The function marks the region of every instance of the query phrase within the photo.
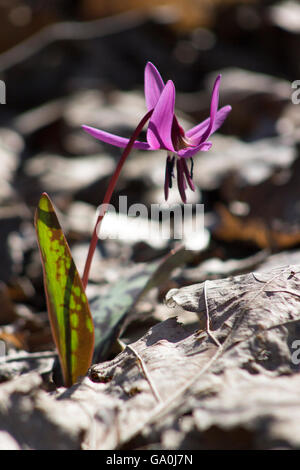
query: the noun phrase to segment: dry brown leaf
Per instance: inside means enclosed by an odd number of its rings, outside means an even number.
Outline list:
[[[220,217],[220,223],[214,233],[216,237],[228,241],[238,240],[256,243],[260,248],[288,248],[299,244],[300,240],[300,217],[298,201],[299,197],[299,186],[298,177],[300,162],[299,157],[292,165],[287,175],[273,175],[268,180],[256,185],[250,185],[244,188],[235,188],[234,200],[243,203],[248,207],[249,211],[246,215],[240,215],[230,210],[230,207],[220,204],[216,207]]]
[[[209,441],[211,445],[220,445],[220,436],[227,432],[226,448],[261,447],[254,442],[262,434],[267,447],[274,447],[282,437],[285,446],[294,448],[300,445],[300,431],[294,410],[300,403],[295,387],[299,381],[297,363],[292,361],[293,343],[300,335],[300,265],[288,265],[260,272],[198,284],[170,291],[166,300],[198,314],[201,319],[206,319],[209,313],[211,333],[191,330],[177,323],[174,317],[151,328],[146,335],[128,347],[113,360],[93,366],[88,377],[68,390],[63,389],[52,395],[43,391],[39,373],[32,372],[0,386],[0,427],[10,435],[20,447],[62,449],[84,448],[109,449],[138,447],[141,442],[146,446],[154,442],[158,447],[191,448],[202,448]],[[241,428],[243,440],[234,441],[234,434]],[[189,417],[191,425],[177,426],[179,417],[181,423]],[[213,438],[215,427],[220,435]],[[212,333],[222,345],[217,346]],[[292,438],[289,425],[295,430]],[[262,391],[270,389],[270,396]]]
[[[177,14],[176,23],[177,28],[182,31],[188,31],[192,28],[199,26],[209,26],[213,18],[213,14],[216,7],[225,2],[220,0],[198,2],[194,0],[153,0],[150,5],[148,2],[139,0],[120,0],[112,2],[108,0],[100,2],[93,0],[86,0],[82,2],[82,8],[83,16],[88,19],[92,18],[117,14],[129,10],[137,9],[149,11],[153,10],[154,7],[167,6],[173,8]],[[228,5],[237,3],[236,0],[227,0],[226,2]],[[255,0],[244,0],[243,3],[255,3]],[[163,17],[164,13],[162,10],[161,17]]]

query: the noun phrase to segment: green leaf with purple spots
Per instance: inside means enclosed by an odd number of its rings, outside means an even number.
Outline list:
[[[42,193],[35,216],[35,225],[43,267],[44,281],[48,312],[53,336],[58,352],[65,384],[68,388],[77,381],[79,377],[85,375],[91,363],[94,346],[94,326],[87,298],[79,275],[71,255],[69,247],[61,228],[51,201],[47,193]]]

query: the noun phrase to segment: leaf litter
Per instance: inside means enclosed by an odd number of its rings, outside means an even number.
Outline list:
[[[300,268],[298,186],[299,146],[299,110],[291,101],[291,82],[298,74],[299,30],[286,19],[291,2],[267,6],[232,3],[213,10],[214,26],[205,14],[194,30],[183,38],[170,16],[164,25],[152,15],[132,13],[79,24],[72,22],[50,26],[1,56],[0,62],[10,93],[7,105],[2,107],[3,117],[0,131],[1,149],[3,156],[0,222],[1,254],[1,292],[0,345],[5,355],[0,357],[0,448],[29,449],[252,449],[299,448],[299,366],[298,361]],[[90,221],[119,155],[104,145],[98,146],[80,134],[79,125],[88,118],[90,125],[109,127],[107,131],[129,136],[137,114],[142,113],[141,87],[147,42],[165,77],[175,78],[178,85],[178,109],[186,113],[179,118],[187,129],[207,116],[211,83],[216,70],[222,71],[222,99],[233,106],[232,116],[222,129],[225,135],[214,135],[213,150],[195,161],[194,178],[197,188],[190,202],[205,202],[207,239],[195,253],[181,252],[164,265],[169,243],[158,249],[153,240],[146,244],[136,229],[134,242],[123,245],[107,238],[99,248],[87,294],[99,326],[99,352],[88,374],[67,390],[53,378],[56,355],[45,310],[41,272],[33,230],[33,211],[41,192],[49,190],[66,228],[73,254],[80,259],[90,235]],[[120,181],[119,194],[127,194],[129,203],[143,202],[146,206],[162,200],[164,157],[154,155],[149,173],[149,155],[133,153]],[[25,91],[19,77],[30,77],[31,85]],[[62,24],[68,24],[68,37],[61,41]],[[243,46],[235,47],[240,38]],[[260,19],[268,16],[268,24]],[[282,56],[286,66],[282,71]]]
[[[219,434],[234,433],[240,428],[244,430],[248,446],[255,449],[257,441],[275,449],[280,439],[284,446],[294,448],[300,444],[296,438],[290,439],[289,426],[295,428],[299,399],[296,393],[299,366],[292,363],[293,341],[299,337],[300,322],[299,296],[294,294],[299,290],[300,276],[300,265],[287,265],[264,271],[197,284],[170,291],[167,296],[167,303],[175,303],[184,309],[194,311],[202,318],[209,315],[211,331],[220,344],[216,343],[205,329],[191,331],[177,322],[174,317],[154,326],[140,339],[127,347],[111,361],[93,365],[88,376],[69,389],[61,389],[50,395],[41,388],[41,378],[37,372],[31,372],[0,386],[1,408],[1,420],[9,418],[10,425],[4,428],[20,443],[19,431],[23,407],[24,386],[34,380],[35,386],[26,400],[26,414],[27,424],[38,415],[45,432],[37,438],[30,428],[20,444],[35,448],[81,448],[125,448],[129,446],[150,445],[155,436],[162,449],[169,442],[171,433],[176,435],[176,448],[201,448],[209,438],[210,430],[217,429]],[[21,414],[11,413],[15,403],[10,403],[7,397],[13,388]],[[46,430],[55,429],[50,443]],[[187,427],[178,419],[191,419]],[[65,430],[72,426],[72,439]],[[58,412],[64,405],[63,416]],[[170,382],[174,392],[170,394]]]

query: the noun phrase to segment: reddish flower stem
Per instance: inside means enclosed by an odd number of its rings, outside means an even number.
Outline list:
[[[138,125],[131,137],[127,145],[124,150],[109,184],[108,188],[105,194],[102,205],[107,205],[109,204],[121,170],[126,159],[130,153],[135,142],[142,130],[144,126],[151,116],[154,110],[151,110],[144,116]],[[102,220],[105,214],[107,209],[106,209],[101,211],[101,212],[97,219],[94,229],[85,265],[82,281],[85,290],[87,285],[91,265],[94,253],[97,245],[98,239],[98,234]]]

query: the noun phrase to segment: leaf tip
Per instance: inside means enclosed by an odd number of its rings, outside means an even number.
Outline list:
[[[50,198],[46,192],[43,192],[41,196],[38,204],[38,208],[44,211],[48,212],[52,210],[52,204]]]

